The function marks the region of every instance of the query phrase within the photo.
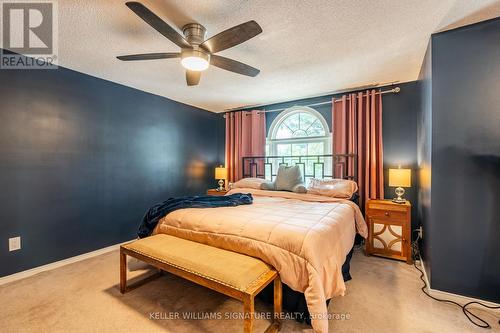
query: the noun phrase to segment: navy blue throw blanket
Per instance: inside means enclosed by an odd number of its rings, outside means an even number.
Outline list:
[[[231,195],[221,196],[210,196],[206,195],[200,196],[189,196],[174,198],[170,198],[162,203],[156,204],[149,209],[143,218],[138,231],[139,238],[143,238],[148,236],[151,234],[161,218],[176,210],[186,208],[206,208],[225,207],[252,204],[253,198],[251,194],[236,193]]]

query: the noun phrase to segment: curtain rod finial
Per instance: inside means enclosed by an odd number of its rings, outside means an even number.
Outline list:
[[[399,87],[397,87],[393,89],[394,93],[399,93],[401,90],[401,88]]]

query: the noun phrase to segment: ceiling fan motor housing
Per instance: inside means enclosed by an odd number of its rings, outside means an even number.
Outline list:
[[[204,42],[206,37],[206,29],[201,24],[195,23],[192,23],[185,25],[182,29],[185,37],[188,42],[192,45],[198,45]]]
[[[192,49],[186,48],[181,49],[181,59],[184,59],[188,57],[200,58],[206,60],[204,61],[209,62],[210,57],[208,53],[198,46],[205,41],[206,33],[206,29],[201,25],[197,23],[191,23],[184,26],[182,30],[185,37],[188,42],[192,45]]]
[[[189,49],[182,49],[181,52],[181,59],[192,57],[204,59],[205,61],[209,62],[210,57],[208,53],[199,48],[195,47],[197,48]]]

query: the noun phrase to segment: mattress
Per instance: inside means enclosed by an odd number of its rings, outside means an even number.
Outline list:
[[[311,318],[311,322],[315,332],[328,332],[328,318],[325,300],[345,294],[345,287],[341,267],[353,245],[356,232],[367,237],[367,227],[358,206],[351,201],[308,194],[301,194],[279,191],[267,191],[242,188],[234,189],[228,193],[252,193],[255,202],[251,205],[205,209],[199,208],[188,208],[175,211],[162,218],[155,229],[154,233],[164,233],[256,257],[273,266],[279,271],[282,281],[295,291],[304,293]]]

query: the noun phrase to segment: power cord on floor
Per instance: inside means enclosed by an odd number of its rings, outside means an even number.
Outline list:
[[[461,308],[463,313],[471,323],[479,327],[483,328],[490,329],[491,327],[488,322],[476,315],[471,312],[467,307],[474,304],[490,309],[500,309],[500,306],[490,306],[480,302],[476,301],[472,301],[467,303],[463,305],[454,301],[446,299],[441,299],[433,296],[428,292],[428,288],[426,280],[424,278],[424,272],[415,264],[418,259],[420,262],[420,253],[418,243],[420,239],[420,233],[416,239],[416,240],[412,242],[412,251],[414,267],[420,272],[420,279],[424,284],[421,289],[423,293],[435,301],[447,303],[455,305]],[[414,232],[419,230],[417,228]],[[500,326],[500,319],[498,323]],[[475,320],[472,319],[475,318]]]

